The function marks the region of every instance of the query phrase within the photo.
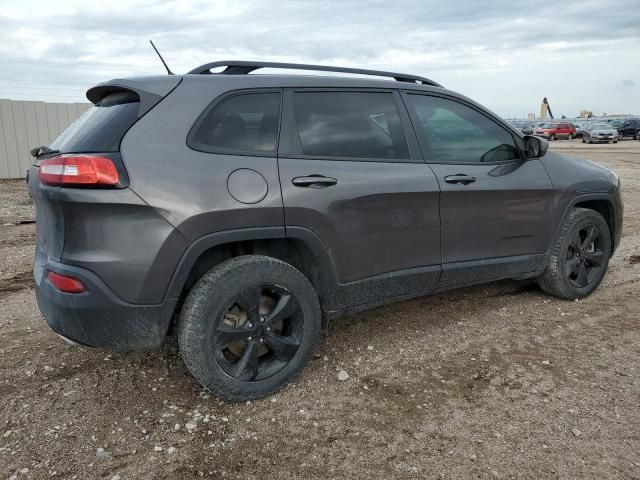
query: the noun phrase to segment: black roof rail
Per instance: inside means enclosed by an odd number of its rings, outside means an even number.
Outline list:
[[[266,62],[240,61],[218,61],[205,64],[191,70],[187,74],[211,74],[210,69],[220,67],[227,67],[220,73],[224,74],[241,75],[250,73],[261,68],[270,68],[300,70],[322,71],[344,73],[389,77],[401,82],[418,83],[439,87],[443,87],[436,82],[424,77],[399,73],[364,69],[305,64]]]

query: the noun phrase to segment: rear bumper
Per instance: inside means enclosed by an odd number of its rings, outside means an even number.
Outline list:
[[[177,299],[168,299],[158,305],[141,305],[124,302],[111,291],[108,286],[94,274],[88,270],[51,261],[45,262],[37,252],[34,264],[34,277],[37,303],[49,326],[57,333],[69,340],[83,345],[95,347],[107,347],[119,350],[134,350],[157,347],[162,344],[167,333],[175,307]],[[49,270],[75,277],[85,285],[86,291],[79,294],[64,293],[56,289],[46,278]]]

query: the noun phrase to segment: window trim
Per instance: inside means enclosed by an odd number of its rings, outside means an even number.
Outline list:
[[[283,100],[284,104],[280,146],[278,152],[278,157],[305,160],[318,160],[348,162],[406,163],[424,163],[408,114],[399,94],[399,89],[389,88],[345,87],[289,87],[284,89]],[[400,120],[400,124],[408,152],[408,158],[398,159],[367,157],[346,157],[303,155],[298,136],[293,108],[293,97],[298,92],[318,92],[377,93],[385,93],[390,94]]]
[[[204,153],[224,155],[263,157],[276,158],[278,153],[280,138],[282,130],[283,118],[283,102],[284,94],[282,88],[267,87],[265,88],[260,88],[240,89],[227,91],[213,99],[202,112],[198,117],[188,132],[186,139],[186,145],[192,150]],[[280,96],[280,102],[278,120],[278,126],[276,134],[274,150],[269,152],[261,152],[231,149],[218,148],[213,146],[209,146],[196,141],[196,137],[199,130],[210,114],[212,112],[225,101],[232,97],[244,95],[257,94],[263,93],[278,93]]]
[[[462,165],[500,165],[520,163],[525,160],[523,151],[524,147],[522,134],[514,135],[514,129],[506,126],[503,120],[479,108],[475,105],[471,103],[455,97],[437,92],[425,92],[413,90],[401,90],[400,94],[405,107],[413,125],[414,132],[418,140],[422,153],[423,161],[429,164]],[[512,137],[515,146],[519,153],[519,158],[501,161],[483,162],[437,161],[429,157],[432,155],[429,143],[425,136],[416,112],[410,105],[408,95],[424,96],[440,98],[460,104],[475,111],[504,130],[508,134]]]

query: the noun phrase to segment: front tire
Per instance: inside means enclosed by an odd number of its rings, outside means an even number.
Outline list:
[[[542,290],[554,296],[564,299],[571,300],[588,296],[599,286],[606,272],[611,252],[611,238],[607,223],[599,213],[590,209],[576,208],[570,212],[551,251],[548,265],[545,271],[537,280]]]
[[[306,277],[291,265],[271,257],[248,255],[230,259],[213,268],[200,279],[189,293],[180,316],[178,331],[179,347],[186,366],[195,378],[207,389],[227,400],[238,401],[260,398],[281,389],[294,379],[308,361],[320,332],[321,312],[316,292]]]

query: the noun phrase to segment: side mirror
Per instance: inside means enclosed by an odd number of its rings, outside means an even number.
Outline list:
[[[524,155],[526,159],[534,158],[538,158],[544,156],[547,152],[550,143],[545,140],[538,137],[528,135],[524,137]]]

